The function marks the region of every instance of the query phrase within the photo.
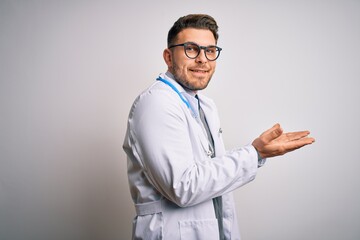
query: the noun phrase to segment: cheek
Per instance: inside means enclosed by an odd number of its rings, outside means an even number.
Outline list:
[[[186,72],[187,71],[188,65],[185,61],[181,60],[180,61],[174,62],[174,65],[178,70],[182,72]]]

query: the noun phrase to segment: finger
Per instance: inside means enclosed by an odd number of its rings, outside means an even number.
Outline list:
[[[292,141],[300,139],[305,137],[309,135],[311,133],[308,131],[301,131],[297,132],[293,132],[285,133],[286,137],[289,140],[287,141]]]
[[[270,128],[261,134],[268,134],[272,131],[275,130],[275,129],[280,127],[280,125],[281,124],[277,123]]]
[[[289,152],[300,148],[313,143],[316,140],[313,138],[301,138],[303,139],[296,140],[286,143],[283,145],[286,152]]]
[[[281,129],[280,124],[277,123],[271,128],[264,132],[261,136],[262,140],[265,142],[269,142],[279,137],[283,132],[282,127]]]

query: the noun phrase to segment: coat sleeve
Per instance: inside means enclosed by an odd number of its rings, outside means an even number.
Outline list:
[[[220,156],[214,158],[210,158],[205,155],[195,154],[193,147],[188,120],[185,115],[187,110],[186,105],[179,101],[178,96],[168,91],[156,89],[142,95],[132,109],[129,118],[129,132],[131,140],[131,147],[143,168],[145,175],[153,186],[165,197],[179,206],[184,207],[194,205],[231,191],[253,180],[257,171],[257,154],[255,150],[252,146],[247,146],[227,152]]]

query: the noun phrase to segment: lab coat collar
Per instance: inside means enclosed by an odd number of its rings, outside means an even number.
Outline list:
[[[168,71],[164,74],[160,74],[160,77],[165,79],[172,83],[180,93],[184,96],[191,106],[191,107],[194,111],[195,118],[197,118],[199,117],[198,100],[199,99],[195,98],[196,93],[192,91],[188,90],[185,90],[175,79],[173,75],[173,74]]]

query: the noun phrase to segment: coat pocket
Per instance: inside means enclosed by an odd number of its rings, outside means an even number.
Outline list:
[[[204,219],[202,220],[191,220],[181,221],[179,222],[180,234],[182,240],[188,240],[192,239],[201,240],[218,240],[219,238],[218,224],[217,219]]]
[[[163,218],[162,213],[157,213],[153,214],[138,216],[134,219],[133,224],[133,234],[132,239],[135,240],[159,240],[163,239]]]

